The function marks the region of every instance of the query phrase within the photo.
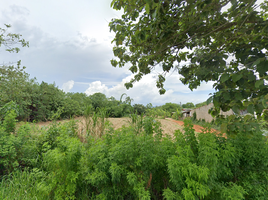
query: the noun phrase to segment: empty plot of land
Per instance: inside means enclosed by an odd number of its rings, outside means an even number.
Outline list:
[[[175,122],[168,119],[155,119],[161,123],[161,127],[163,131],[163,134],[173,134],[175,130],[182,130],[183,128],[182,126]],[[115,129],[118,129],[124,127],[122,126],[126,126],[126,127],[131,125],[131,119],[126,117],[124,118],[107,118],[107,120],[111,122],[111,126]],[[74,119],[77,120],[79,125],[80,131],[83,127],[84,128],[85,125],[83,117],[78,117]],[[36,124],[40,127],[43,127],[47,126],[53,122],[40,122]],[[64,123],[69,121],[71,120],[59,120],[58,123]]]

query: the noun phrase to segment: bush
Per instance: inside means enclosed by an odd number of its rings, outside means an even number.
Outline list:
[[[30,129],[28,124],[24,125],[22,125],[18,130],[16,134],[11,134],[7,132],[6,131],[3,127],[0,127],[0,175],[2,175],[7,174],[12,172],[16,169],[18,168],[22,169],[26,167],[32,167],[36,165],[36,162],[38,158],[37,143],[36,138],[30,134]],[[8,118],[8,115],[5,117]]]
[[[15,128],[17,120],[16,119],[17,116],[14,110],[11,110],[7,112],[3,121],[3,127],[7,133],[15,133]]]
[[[15,134],[9,134],[1,124],[0,133],[0,165],[2,182],[0,182],[0,199],[14,199],[14,197],[22,199],[151,199],[204,199],[208,200],[245,199],[266,199],[268,195],[268,145],[266,139],[258,128],[255,119],[249,117],[241,118],[233,116],[226,126],[225,132],[228,137],[210,132],[196,134],[190,120],[185,120],[184,133],[178,130],[171,136],[162,136],[162,131],[159,123],[151,117],[138,116],[133,114],[131,120],[131,126],[122,128],[118,130],[110,130],[99,137],[90,133],[83,144],[77,137],[77,126],[75,121],[65,124],[59,124],[53,123],[49,128],[41,130],[41,135],[30,136],[30,126],[26,124],[20,127]],[[86,113],[91,113],[89,108]],[[104,115],[100,113],[102,120]]]
[[[150,199],[151,194],[156,198],[160,197],[161,193],[161,188],[164,188],[163,177],[168,177],[168,173],[166,169],[166,161],[170,154],[175,153],[175,146],[170,139],[165,139],[161,142],[161,137],[154,138],[152,134],[152,130],[148,124],[145,132],[145,131],[138,134],[130,127],[124,128],[120,131],[116,131],[113,135],[105,135],[104,140],[92,141],[89,145],[82,163],[81,162],[83,176],[88,184],[87,188],[91,188],[89,195],[92,195],[91,198],[96,197],[102,197],[106,199]],[[144,124],[151,123],[153,122],[148,121]]]
[[[178,120],[182,117],[182,113],[177,109],[175,113],[173,113],[172,118]]]
[[[2,107],[0,107],[0,121],[5,118],[6,114],[10,113],[13,110],[15,113],[17,117],[19,114],[19,106],[13,101],[9,101],[11,102],[7,103]]]
[[[55,149],[50,150],[43,154],[43,166],[45,170],[49,173],[46,182],[50,190],[50,197],[53,199],[75,199],[75,194],[76,190],[77,180],[79,176],[79,163],[82,153],[82,145],[78,138],[72,138],[67,135],[63,134],[56,139],[57,145]]]
[[[7,133],[3,127],[0,127],[0,176],[6,174],[11,173],[17,166],[18,168],[17,152],[15,146],[16,142],[14,141],[16,140],[15,136],[8,133]]]

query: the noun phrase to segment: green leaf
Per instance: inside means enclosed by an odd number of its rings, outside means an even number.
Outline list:
[[[252,114],[254,114],[254,105],[253,104],[249,104],[247,107],[247,111]]]
[[[267,60],[260,62],[257,66],[257,71],[258,71],[260,76],[262,77],[268,70],[267,68],[268,64],[268,61]]]
[[[236,105],[235,104],[232,108],[233,112],[237,114],[240,114],[240,110],[238,106]]]
[[[150,7],[149,3],[146,3],[145,10],[146,8],[146,13],[149,14],[150,12]]]
[[[161,95],[165,94],[166,90],[163,88],[162,87],[159,91],[160,95]]]
[[[264,58],[260,58],[256,60],[252,65],[253,66],[258,65],[263,59]]]
[[[254,72],[250,73],[249,72],[248,79],[249,80],[251,81],[256,80],[256,76],[252,73]]]
[[[220,79],[222,83],[228,80],[230,76],[229,74],[223,74]]]
[[[207,104],[207,105],[211,103],[213,99],[213,96],[212,96],[208,98],[206,102]]]
[[[235,94],[235,99],[238,100],[242,100],[243,99],[242,95],[240,91],[237,91]]]
[[[231,97],[229,93],[225,92],[223,95],[224,99],[227,100],[227,101],[231,99]]]
[[[235,82],[239,81],[243,76],[242,74],[233,74],[232,76],[232,80]]]
[[[264,85],[264,80],[262,78],[261,80],[257,80],[255,84],[256,89],[257,88],[260,88],[260,86]]]
[[[152,15],[153,18],[156,18],[157,13],[157,9],[155,9]]]
[[[255,107],[255,111],[258,113],[262,113],[262,112],[264,108],[262,104],[256,104]]]

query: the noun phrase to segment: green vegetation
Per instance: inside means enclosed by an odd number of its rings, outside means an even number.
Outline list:
[[[268,85],[264,82],[268,81],[267,68],[267,47],[268,43],[267,32],[268,20],[267,16],[268,6],[267,0],[263,1],[258,5],[257,1],[239,0],[226,1],[214,0],[205,1],[201,0],[189,1],[153,0],[113,0],[111,5],[114,9],[123,11],[121,18],[112,20],[109,25],[115,36],[113,42],[115,46],[113,50],[116,59],[111,60],[111,64],[116,67],[128,66],[129,70],[134,74],[134,78],[124,85],[128,88],[133,87],[133,83],[140,80],[143,76],[152,72],[156,66],[160,66],[164,72],[158,75],[156,85],[159,89],[160,94],[165,93],[164,85],[166,73],[177,71],[182,76],[181,81],[192,90],[200,86],[201,82],[214,81],[213,87],[216,91],[207,102],[213,101],[215,108],[212,115],[220,114],[220,110],[227,111],[231,109],[237,114],[241,110],[247,109],[249,113],[260,115],[268,105]]]
[[[135,104],[132,108],[131,102],[131,98],[127,96],[123,102],[122,98],[120,101],[112,97],[108,98],[104,94],[98,93],[88,96],[83,93],[66,93],[61,90],[54,84],[50,84],[43,82],[40,84],[34,79],[29,79],[29,75],[24,70],[25,68],[10,66],[1,66],[0,71],[1,76],[0,83],[0,120],[5,112],[13,107],[18,114],[18,120],[29,121],[46,121],[69,118],[73,116],[82,116],[87,106],[92,106],[92,111],[97,111],[100,109],[106,109],[107,113],[107,116],[114,117],[122,117],[134,112],[133,109],[135,110]],[[145,106],[139,105],[144,107],[142,111],[144,114],[145,110]]]
[[[197,108],[207,105],[207,102],[201,102],[203,103],[199,103],[194,106]]]
[[[29,79],[29,75],[24,70],[25,68],[10,66],[4,66],[0,68],[3,77],[0,81],[0,90],[2,91],[0,94],[0,118],[3,117],[3,113],[12,108],[18,113],[18,120],[23,121],[48,121],[69,118],[73,116],[82,116],[88,106],[91,106],[91,113],[96,112],[101,109],[105,109],[107,117],[123,117],[133,113],[150,115],[151,116],[164,118],[173,116],[172,115],[181,111],[181,107],[179,104],[171,103],[167,103],[161,106],[153,107],[153,105],[149,105],[145,106],[141,104],[137,104],[131,105],[132,99],[124,93],[118,101],[113,97],[107,98],[105,94],[100,93],[96,93],[89,96],[83,93],[66,93],[61,90],[54,84],[49,84],[42,81],[40,85],[35,79]]]
[[[267,62],[267,48],[268,40],[266,36],[268,21],[267,17],[268,5],[267,0],[257,6],[256,1],[243,1],[238,0],[230,1],[207,1],[197,0],[193,2],[187,1],[155,1],[113,0],[111,4],[113,8],[124,12],[120,19],[113,19],[109,24],[110,30],[116,33],[113,41],[115,45],[113,51],[116,59],[111,60],[111,65],[121,67],[127,64],[131,64],[129,70],[134,74],[134,78],[124,85],[128,88],[133,87],[133,83],[140,80],[145,75],[150,74],[156,65],[162,67],[163,73],[158,75],[156,85],[159,89],[159,94],[164,94],[166,90],[164,89],[165,75],[176,70],[182,76],[181,80],[183,84],[188,85],[191,90],[195,89],[203,82],[214,81],[213,87],[216,92],[208,99],[207,103],[213,102],[214,106],[210,113],[214,116],[219,116],[220,110],[227,111],[231,109],[237,114],[242,110],[246,110],[253,115],[240,116],[236,115],[230,116],[221,123],[221,130],[226,133],[228,138],[218,138],[212,134],[200,134],[196,137],[192,130],[186,127],[185,136],[181,138],[176,150],[177,155],[172,155],[168,160],[168,170],[170,178],[176,189],[172,188],[167,185],[163,191],[163,198],[168,199],[265,199],[267,195],[267,186],[260,186],[261,182],[267,185],[267,175],[263,175],[263,179],[259,176],[257,171],[263,168],[258,166],[260,159],[251,159],[259,153],[267,154],[267,142],[259,128],[259,120],[265,118],[263,111],[268,108]],[[267,169],[268,160],[265,156],[262,166]],[[254,118],[253,114],[258,115],[258,121]],[[193,107],[193,105],[185,105],[182,107]]]
[[[227,130],[228,139],[213,133],[200,134],[196,135],[189,120],[185,121],[184,134],[177,130],[172,137],[162,135],[162,130],[159,122],[150,117],[144,117],[132,114],[131,118],[132,124],[128,127],[124,127],[118,130],[113,130],[107,125],[104,134],[96,134],[94,125],[88,126],[87,134],[82,138],[74,119],[64,124],[53,123],[49,127],[40,129],[35,134],[27,122],[15,130],[11,128],[16,121],[14,112],[7,113],[0,127],[0,199],[19,199],[134,199],[217,199],[221,200],[232,199],[265,199],[268,194],[268,145],[265,138],[258,129],[246,129],[242,131],[238,126]],[[102,110],[97,115],[100,121],[105,120],[104,114]]]
[[[165,103],[165,104],[161,106],[157,106],[153,107],[150,104],[145,107],[147,107],[146,114],[146,115],[151,116],[157,118],[159,117],[164,119],[168,117],[169,118],[171,117],[175,119],[178,119],[182,117],[181,114],[181,109],[182,109],[180,105],[175,103],[171,103],[171,102],[169,103]]]
[[[194,108],[196,106],[191,102],[189,102],[185,104],[182,104],[182,108]]]
[[[207,132],[195,134],[190,120],[185,120],[184,132],[176,131],[170,135],[163,135],[160,124],[155,118],[173,117],[178,120],[181,115],[181,105],[170,103],[154,108],[151,103],[146,106],[139,104],[131,105],[132,99],[123,93],[119,101],[112,97],[108,98],[100,92],[89,96],[79,93],[65,93],[53,84],[39,83],[29,77],[20,66],[1,66],[0,79],[0,199],[8,200],[19,199],[50,199],[54,200],[69,199],[164,199],[171,200],[180,199],[191,200],[195,199],[216,200],[268,199],[268,147],[267,138],[260,129],[259,120],[263,120],[262,126],[267,126],[267,112],[262,110],[267,107],[267,86],[263,81],[267,80],[266,55],[262,50],[267,47],[267,17],[265,13],[267,9],[267,1],[256,11],[253,1],[232,1],[228,12],[219,12],[228,2],[210,1],[206,2],[198,0],[194,3],[175,1],[155,1],[113,0],[112,4],[115,9],[125,8],[122,19],[113,20],[110,24],[111,30],[116,31],[114,53],[121,61],[112,60],[112,64],[122,66],[127,62],[132,62],[131,72],[137,73],[132,81],[125,86],[131,87],[133,82],[141,79],[143,75],[150,73],[153,66],[160,63],[164,72],[169,72],[176,62],[190,61],[190,66],[178,67],[184,84],[188,84],[191,89],[196,88],[203,81],[216,81],[214,86],[217,91],[213,95],[213,102],[216,107],[212,114],[218,114],[220,107],[224,111],[233,108],[235,112],[245,107],[250,113],[257,112],[258,120],[250,115],[244,117],[233,115],[223,121],[221,129],[226,135]],[[0,45],[5,45],[8,51],[19,52],[18,47],[10,48],[7,44],[14,41],[27,47],[28,43],[15,34],[5,34],[5,29],[0,29]],[[120,117],[130,115],[130,126],[114,130],[106,120],[107,116]],[[38,129],[26,123],[16,127],[17,120],[31,121],[54,120],[50,126]],[[67,118],[84,115],[84,129],[79,129],[77,122],[73,119],[64,124],[56,123],[55,119]],[[164,76],[160,75],[156,86],[164,93]],[[231,54],[237,58],[227,64],[226,59]],[[194,107],[193,103],[187,103],[183,107]],[[185,48],[193,50],[186,52],[180,51]]]
[[[19,53],[20,49],[21,48],[15,47],[12,46],[19,44],[23,47],[28,47],[30,43],[21,38],[22,35],[13,33],[10,33],[8,29],[12,26],[8,24],[5,24],[5,28],[1,28],[0,26],[0,47],[3,46],[4,46],[5,50],[9,52]]]

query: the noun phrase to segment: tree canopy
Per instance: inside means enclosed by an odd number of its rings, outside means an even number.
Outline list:
[[[179,104],[168,102],[170,103],[166,103],[160,107],[162,108],[162,109],[166,111],[171,113],[176,111],[177,109],[181,110],[181,106]]]
[[[195,107],[193,103],[191,102],[187,102],[186,104],[182,104],[182,108],[194,108]]]
[[[133,83],[140,80],[145,75],[151,73],[156,66],[160,66],[163,71],[158,76],[156,84],[161,95],[165,93],[164,85],[166,73],[177,71],[181,76],[182,83],[188,85],[191,90],[196,89],[202,82],[214,81],[215,93],[208,99],[213,101],[215,108],[213,114],[219,114],[220,108],[224,111],[231,109],[238,113],[240,109],[246,109],[251,113],[259,114],[267,107],[268,91],[267,80],[268,62],[267,58],[268,34],[268,0],[259,5],[254,0],[181,0],[113,0],[111,6],[117,10],[123,9],[124,12],[120,19],[112,19],[109,25],[111,31],[115,32],[113,53],[116,58],[110,61],[113,66],[122,67],[129,63],[129,70],[136,76],[130,81],[124,85],[128,88],[133,87]]]

